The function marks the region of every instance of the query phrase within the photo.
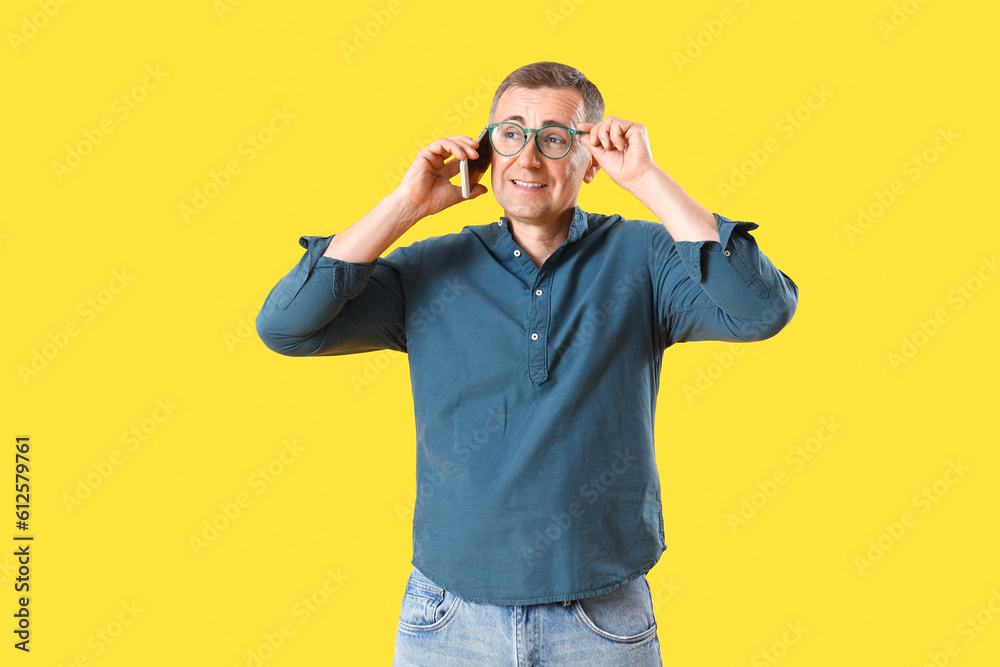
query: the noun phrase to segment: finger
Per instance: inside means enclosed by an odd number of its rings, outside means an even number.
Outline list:
[[[590,125],[589,136],[591,145],[596,147],[601,146],[600,133],[606,125],[609,118],[605,118],[596,124]]]
[[[585,133],[578,138],[583,141],[589,147],[594,145],[595,128],[597,127],[597,124],[589,123],[578,123],[576,127]]]
[[[473,150],[471,147],[463,145],[459,141],[447,138],[439,139],[441,149],[448,152],[455,157],[456,160],[470,159]]]
[[[445,160],[451,155],[451,151],[447,147],[442,145],[443,140],[439,139],[419,150],[416,154],[414,162],[418,159],[422,159],[428,163],[431,169],[437,170],[442,168],[445,164]]]
[[[615,147],[621,151],[625,151],[628,143],[624,135],[623,122],[617,120],[613,125],[610,132],[610,137]]]
[[[432,162],[436,168],[440,168],[449,156],[454,156],[457,160],[467,159],[468,152],[476,152],[470,147],[463,147],[460,143],[449,138],[441,138],[432,143],[421,151],[427,151],[427,157],[433,156]]]
[[[482,184],[478,184],[471,190],[469,199],[473,199],[482,195],[486,194],[489,190]]]
[[[447,137],[445,138],[449,140],[458,143],[471,149],[474,149],[478,147],[479,143],[476,139],[468,136],[462,135],[454,135],[456,136]]]
[[[478,142],[473,138],[461,136],[454,139],[463,149],[467,155],[467,159],[475,159],[479,157],[478,146]]]
[[[610,131],[612,124],[616,119],[613,117],[608,117],[599,124],[597,128],[597,134],[603,148],[608,149],[611,147],[611,142]]]
[[[595,145],[595,141],[590,133],[582,135],[580,135],[581,143],[590,153],[596,157],[598,156],[598,150],[602,153],[604,152],[599,143]]]
[[[455,159],[444,163],[443,168],[445,177],[449,180],[459,173],[460,169],[460,160]]]
[[[430,170],[440,170],[445,164],[445,156],[437,154],[433,151],[431,146],[427,146],[419,151],[415,156],[411,166],[416,166],[422,160]]]
[[[605,122],[602,120],[601,122],[594,126],[590,128],[590,146],[596,146],[600,145],[601,141],[600,135],[601,129],[601,124]]]

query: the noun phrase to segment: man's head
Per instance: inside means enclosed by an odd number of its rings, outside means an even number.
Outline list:
[[[563,64],[549,61],[544,61],[523,66],[510,73],[502,82],[494,95],[489,114],[489,123],[496,122],[496,111],[499,100],[508,88],[516,86],[526,88],[570,88],[576,91],[583,100],[585,112],[582,121],[595,124],[600,122],[604,115],[604,100],[597,87],[578,70]]]
[[[549,225],[558,221],[567,222],[576,202],[581,183],[593,180],[599,166],[586,147],[575,136],[569,153],[563,158],[554,160],[542,155],[535,144],[535,134],[531,133],[527,142],[518,154],[508,157],[493,153],[491,182],[494,195],[509,219],[528,224]],[[555,123],[575,130],[578,123],[596,123],[603,119],[604,107],[603,98],[595,85],[576,69],[555,62],[539,62],[519,68],[506,77],[496,92],[490,111],[490,123],[512,121],[527,129],[536,129]]]

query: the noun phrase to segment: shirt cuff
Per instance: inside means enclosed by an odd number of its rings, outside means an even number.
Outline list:
[[[696,282],[701,283],[703,278],[702,263],[702,248],[707,245],[709,251],[722,252],[729,257],[733,249],[730,240],[733,232],[738,226],[744,231],[749,231],[760,227],[756,223],[745,221],[734,221],[715,213],[715,217],[720,240],[680,241],[675,242],[675,246],[688,275]]]
[[[306,249],[306,270],[301,280],[300,288],[305,282],[315,269],[333,268],[332,294],[335,299],[350,299],[360,294],[364,289],[371,274],[376,266],[376,261],[368,263],[352,263],[330,257],[323,254],[335,235],[328,236],[302,236],[299,240],[300,245]]]

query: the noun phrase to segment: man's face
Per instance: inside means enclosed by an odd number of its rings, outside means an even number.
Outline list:
[[[579,143],[579,136],[574,137],[571,153],[560,159],[554,160],[541,155],[535,144],[535,133],[531,133],[525,146],[517,155],[510,157],[501,156],[494,151],[491,164],[491,180],[493,193],[508,219],[535,224],[552,224],[567,211],[575,207],[582,182],[590,182],[596,174],[598,167],[587,148]],[[526,128],[535,129],[552,123],[575,129],[576,124],[585,121],[585,107],[581,94],[570,88],[527,88],[515,86],[506,90],[498,101],[493,122],[513,121]]]

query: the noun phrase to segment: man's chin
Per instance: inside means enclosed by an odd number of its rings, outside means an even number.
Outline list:
[[[533,223],[544,217],[544,211],[536,207],[511,206],[513,207],[504,207],[504,215],[508,220],[512,220],[519,223]]]

